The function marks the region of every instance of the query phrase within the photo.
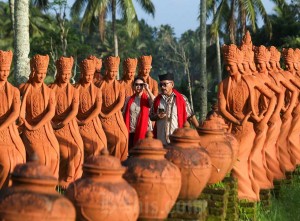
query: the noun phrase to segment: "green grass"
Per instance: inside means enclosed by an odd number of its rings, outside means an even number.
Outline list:
[[[264,209],[261,204],[258,204],[258,206],[257,217],[259,221],[300,221],[300,177],[298,176],[299,177],[294,177],[291,184],[282,184],[281,186],[280,195],[278,199],[273,198],[272,196],[272,202],[271,207],[269,211],[264,210]]]

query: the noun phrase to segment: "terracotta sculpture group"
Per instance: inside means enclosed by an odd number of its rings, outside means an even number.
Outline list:
[[[259,201],[259,190],[273,188],[273,181],[283,179],[286,172],[293,171],[299,162],[299,132],[300,122],[298,116],[298,110],[299,78],[297,74],[299,61],[298,53],[298,49],[294,50],[290,48],[282,51],[284,61],[287,70],[283,71],[280,66],[280,52],[274,47],[267,48],[263,46],[256,47],[252,45],[251,37],[248,31],[243,40],[241,46],[231,45],[224,45],[222,48],[225,67],[230,75],[220,83],[218,95],[219,107],[220,114],[225,118],[230,127],[230,131],[239,141],[240,147],[238,159],[233,168],[232,173],[238,180],[238,195],[240,199],[246,199],[252,201]]]

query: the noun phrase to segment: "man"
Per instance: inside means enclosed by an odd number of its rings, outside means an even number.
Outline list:
[[[187,120],[191,122],[195,127],[200,126],[186,97],[174,89],[174,76],[170,73],[159,76],[161,92],[155,99],[150,113],[150,119],[156,122],[154,129],[154,136],[161,140],[164,145],[168,144],[170,142],[169,137],[174,131],[177,128],[181,128]]]

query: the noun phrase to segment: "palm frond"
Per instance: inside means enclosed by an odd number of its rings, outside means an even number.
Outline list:
[[[127,31],[130,37],[134,37],[138,36],[139,32],[139,25],[137,16],[132,0],[121,0],[123,1],[119,1],[122,18],[125,23],[125,24],[127,27]]]
[[[150,0],[136,0],[140,5],[145,12],[152,15],[154,18],[155,14],[155,7],[152,1]]]
[[[75,0],[75,1],[71,8],[71,16],[74,17],[79,17],[79,16],[83,11],[84,10],[86,5],[88,1],[89,0]]]

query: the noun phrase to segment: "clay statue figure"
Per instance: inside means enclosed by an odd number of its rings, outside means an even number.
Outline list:
[[[136,77],[132,82],[134,90],[134,95],[126,98],[125,104],[123,110],[123,115],[125,123],[129,133],[129,144],[128,149],[130,150],[134,147],[138,140],[144,139],[147,131],[152,131],[152,124],[149,118],[149,110],[153,103],[155,96],[151,92],[147,83],[145,83],[144,79],[140,77]],[[144,88],[145,90],[147,93],[144,92]]]
[[[26,163],[26,157],[25,148],[21,139],[15,122],[19,115],[20,107],[20,95],[19,90],[10,84],[7,80],[10,70],[13,55],[12,51],[4,51],[0,50],[0,116],[0,179],[0,189],[8,187],[9,183],[9,175],[17,164]]]
[[[262,83],[268,87],[276,96],[276,107],[268,123],[267,131],[258,135],[260,137],[260,141],[259,145],[253,153],[252,158],[252,165],[254,177],[259,185],[261,189],[268,189],[273,187],[273,174],[268,167],[266,159],[266,148],[269,152],[276,150],[276,143],[280,130],[281,121],[280,118],[280,113],[284,103],[284,91],[277,85],[276,81],[269,73],[269,62],[271,54],[265,46],[262,45],[254,48],[255,60],[258,72],[256,75]],[[261,112],[265,112],[269,106],[269,102],[265,96],[261,96],[259,102],[259,107]],[[279,125],[275,130],[272,125]]]
[[[95,64],[95,70],[93,82],[96,86],[100,84],[99,83],[103,80],[103,76],[101,74],[102,63],[102,59],[100,59],[93,55],[89,55],[87,58],[87,59],[94,60]]]
[[[25,145],[27,156],[30,160],[36,153],[40,163],[47,166],[53,175],[58,179],[59,167],[59,144],[52,128],[51,121],[55,114],[55,106],[56,104],[54,91],[47,86],[44,82],[47,72],[49,61],[49,56],[45,54],[45,56],[37,54],[30,61],[31,71],[28,82],[20,86],[22,101],[20,113],[20,122],[24,125],[23,129],[22,138]]]
[[[299,137],[300,131],[300,107],[299,96],[294,109],[290,116],[291,116],[291,123],[287,138],[287,149],[290,155],[290,159],[292,164],[293,164],[293,167],[286,168],[288,172],[294,170],[295,166],[300,163],[300,141]],[[299,72],[299,62],[298,53],[297,51],[292,49],[293,48],[285,49],[284,47],[283,52],[283,56],[287,71],[290,72],[295,78],[298,85],[299,83],[300,77],[297,73]]]
[[[268,84],[261,80],[261,75],[258,74],[254,61],[254,55],[253,46],[251,38],[249,31],[248,30],[243,39],[241,47],[240,47],[242,51],[244,56],[243,61],[243,69],[242,74],[245,78],[249,78],[254,82],[250,85],[253,87],[253,91],[255,91],[255,95],[256,96],[252,95],[253,99],[253,109],[255,114],[251,114],[251,119],[254,124],[254,129],[256,133],[253,143],[253,145],[249,159],[250,165],[255,183],[259,186],[260,189],[268,189],[273,187],[273,177],[271,172],[269,171],[266,163],[264,149],[263,149],[266,138],[266,135],[268,128],[267,126],[263,127],[264,131],[259,128],[261,124],[259,123],[264,116],[264,112],[266,112],[269,107],[268,101],[274,93],[270,89]],[[277,112],[279,112],[281,108],[283,101],[283,93],[281,93],[281,106],[277,106]],[[256,90],[255,87],[261,87],[262,90]],[[263,99],[265,105],[261,109]],[[281,92],[276,86],[270,88],[273,89],[275,87]],[[274,108],[274,105],[270,107],[270,108]],[[264,121],[267,122],[266,118]]]
[[[274,79],[277,85],[283,90],[284,94],[291,95],[286,107],[283,106],[281,110],[282,114],[282,119],[277,114],[277,118],[274,114],[269,122],[269,128],[267,134],[268,139],[266,140],[264,150],[265,148],[265,154],[267,165],[269,169],[273,174],[274,179],[279,180],[285,178],[284,169],[280,164],[279,151],[279,145],[286,144],[288,129],[286,132],[286,123],[291,115],[291,113],[294,109],[298,94],[298,91],[291,81],[287,79],[283,76],[282,71],[279,65],[280,58],[281,54],[273,45],[269,49],[271,55],[269,62],[270,66],[267,65],[269,76]]]
[[[266,90],[265,86],[260,84],[256,77],[252,75],[242,75],[240,71],[244,71],[242,63],[243,61],[243,52],[238,49],[236,45],[230,44],[232,45],[224,45],[222,48],[226,69],[230,75],[220,83],[218,91],[218,100],[220,112],[225,119],[230,122],[231,132],[240,143],[240,147],[238,156],[238,160],[235,164],[232,170],[232,175],[238,179],[238,198],[253,201],[259,201],[259,187],[258,185],[253,177],[251,165],[249,159],[256,135],[263,132],[267,126],[267,123],[271,115],[275,105],[275,97]],[[260,116],[257,104],[257,96],[256,98],[257,91],[266,95],[271,101],[268,109],[263,118]],[[252,121],[257,121],[256,132],[255,133]],[[249,120],[250,116],[253,120]]]
[[[174,76],[171,72],[163,75],[159,75],[160,82],[161,92],[155,99],[152,107],[150,113],[150,120],[155,121],[154,132],[154,136],[158,138],[166,146],[170,141],[169,136],[178,128],[182,128],[184,124],[187,120],[197,128],[199,124],[189,103],[187,98],[176,90],[174,87]]]
[[[123,86],[125,90],[125,98],[132,96],[134,93],[134,88],[132,87],[133,81],[135,77],[136,70],[137,64],[137,59],[135,58],[128,58],[123,61],[123,77],[121,81],[120,82]]]
[[[78,83],[75,87],[79,90],[79,107],[77,117],[77,121],[79,126],[79,130],[84,144],[84,162],[91,156],[99,155],[101,151],[107,144],[107,140],[101,124],[100,120],[98,116],[101,111],[102,101],[102,97],[100,89],[96,87],[93,83],[95,68],[95,64],[94,60],[88,59],[84,59],[80,64],[80,69],[81,75]]]
[[[142,77],[149,86],[151,91],[154,96],[157,96],[158,94],[158,85],[157,81],[153,79],[150,75],[150,73],[152,66],[151,67],[152,61],[152,57],[151,55],[147,56],[143,55],[144,56],[139,57],[138,64],[139,65],[138,76]]]
[[[120,62],[120,58],[118,57],[109,56],[105,60],[105,75],[104,80],[100,86],[100,89],[102,93],[102,99],[103,101],[101,110],[100,115],[101,122],[105,133],[107,137],[107,149],[109,150],[110,154],[118,158],[122,161],[126,160],[128,155],[128,131],[126,126],[124,122],[121,110],[124,104],[125,100],[125,95],[123,86],[116,80]]]
[[[80,178],[82,174],[83,154],[83,143],[76,120],[76,116],[78,112],[79,100],[79,91],[70,84],[70,79],[72,75],[72,69],[74,61],[72,57],[60,57],[56,62],[57,73],[55,81],[50,87],[52,88],[56,96],[56,110],[54,118],[52,120],[52,124],[54,131],[59,143],[60,149],[59,185],[64,189],[66,189],[70,183]]]

